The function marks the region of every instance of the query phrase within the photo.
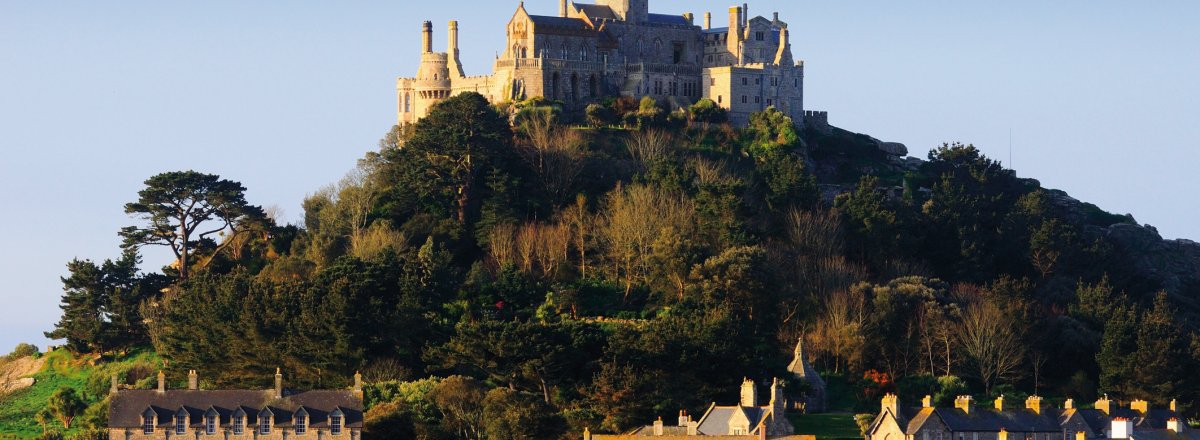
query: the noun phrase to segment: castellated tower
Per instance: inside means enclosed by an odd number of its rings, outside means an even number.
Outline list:
[[[451,96],[451,86],[449,54],[445,53],[433,53],[432,48],[432,23],[426,20],[422,27],[422,52],[420,65],[414,86],[415,97],[413,104],[416,111],[426,114],[433,105]]]

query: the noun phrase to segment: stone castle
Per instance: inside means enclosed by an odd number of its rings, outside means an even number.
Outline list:
[[[727,27],[713,27],[712,13],[704,13],[703,27],[696,25],[693,13],[669,15],[649,12],[649,0],[597,0],[597,4],[581,4],[560,0],[558,16],[529,15],[522,2],[506,26],[507,41],[504,52],[496,57],[491,76],[466,76],[460,61],[457,22],[450,21],[447,53],[432,52],[433,24],[423,23],[421,64],[415,78],[399,78],[397,84],[399,125],[414,123],[428,113],[434,104],[459,93],[477,92],[495,103],[541,97],[562,102],[565,108],[577,110],[608,97],[623,96],[638,98],[647,96],[680,109],[707,97],[728,111],[731,123],[745,125],[751,113],[774,107],[801,123],[805,115],[803,102],[804,64],[793,60],[788,25],[778,18],[750,17],[748,5],[729,8]]]

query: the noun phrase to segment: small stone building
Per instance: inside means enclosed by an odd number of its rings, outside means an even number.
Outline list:
[[[806,413],[818,413],[826,411],[828,404],[826,383],[808,361],[803,348],[803,339],[801,336],[794,351],[794,359],[788,367],[789,372],[809,386],[802,397],[795,402],[795,408]]]
[[[114,375],[112,382],[109,412],[109,439],[114,440],[157,439],[211,439],[232,440],[337,439],[356,440],[361,438],[363,415],[361,376],[356,375],[354,390],[324,390],[292,393],[284,390],[282,374],[277,371],[274,390],[199,390],[197,373],[190,370],[188,390],[166,390],[164,373],[159,373],[157,390],[120,390]]]
[[[1169,409],[1151,409],[1146,401],[1134,400],[1128,408],[1117,408],[1106,398],[1097,401],[1093,409],[1076,408],[1073,400],[1067,400],[1063,409],[1050,408],[1040,396],[1031,396],[1021,405],[1008,401],[1002,396],[996,399],[990,408],[978,407],[971,396],[958,396],[954,408],[936,408],[931,403],[931,397],[925,396],[920,407],[901,407],[897,396],[890,394],[881,399],[881,412],[867,429],[866,440],[1114,440],[1123,439],[1166,440],[1200,439],[1200,433],[1187,428],[1173,401]]]

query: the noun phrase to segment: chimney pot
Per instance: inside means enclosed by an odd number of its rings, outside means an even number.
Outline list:
[[[1148,413],[1149,406],[1147,401],[1139,399],[1131,402],[1130,407],[1133,410],[1138,412],[1139,414],[1144,415]]]
[[[955,401],[955,408],[961,410],[965,413],[970,414],[973,410],[973,397],[969,395],[965,395],[961,396],[958,396]]]

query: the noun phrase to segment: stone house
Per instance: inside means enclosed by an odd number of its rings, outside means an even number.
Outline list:
[[[789,364],[788,369],[796,378],[806,383],[808,387],[802,398],[795,400],[793,407],[806,413],[819,413],[825,411],[828,405],[826,385],[824,381],[808,361],[803,350],[803,338],[800,338],[795,348],[793,361]]]
[[[1073,400],[1068,400],[1062,409],[1051,408],[1038,396],[1031,396],[1020,406],[1008,401],[1002,396],[996,399],[991,408],[981,408],[976,406],[971,396],[958,396],[954,408],[938,408],[931,405],[931,397],[927,396],[923,399],[921,407],[913,408],[900,407],[897,396],[890,394],[882,398],[880,413],[869,426],[866,435],[866,440],[1109,440],[1138,438],[1151,439],[1166,436],[1178,440],[1182,438],[1200,438],[1200,433],[1187,428],[1173,401],[1169,409],[1151,409],[1146,401],[1136,400],[1127,408],[1117,408],[1106,398],[1097,401],[1094,409],[1076,408]]]
[[[684,438],[696,436],[703,436],[716,439],[777,439],[793,437],[795,429],[785,416],[787,405],[783,384],[777,379],[770,385],[768,405],[758,406],[758,388],[755,382],[746,379],[741,386],[741,397],[738,405],[718,406],[714,402],[698,420],[694,420],[686,412],[680,411],[676,426],[665,425],[661,417],[651,425],[640,427],[622,435],[594,435],[585,430],[583,440],[614,440],[648,436],[668,438]]]
[[[597,0],[596,5],[560,0],[558,16],[530,15],[522,1],[506,26],[506,44],[503,52],[496,55],[490,76],[467,76],[461,66],[457,21],[449,22],[447,52],[433,52],[431,22],[423,22],[420,66],[415,77],[397,79],[398,124],[413,123],[428,114],[434,104],[459,93],[476,92],[497,103],[541,96],[563,102],[566,107],[576,110],[607,97],[626,96],[636,99],[647,95],[678,109],[707,97],[729,111],[731,122],[745,125],[751,113],[775,107],[801,124],[805,115],[803,107],[803,63],[793,61],[788,26],[775,13],[773,19],[750,17],[748,5],[730,8],[727,27],[712,28],[712,13],[706,13],[703,27],[696,25],[694,14],[651,14],[648,0]]]
[[[353,440],[360,439],[363,426],[363,413],[361,376],[356,374],[354,390],[328,390],[291,393],[283,389],[283,375],[277,371],[274,390],[199,390],[197,372],[189,371],[188,390],[166,390],[164,373],[158,373],[158,390],[125,390],[118,387],[116,376],[113,376],[108,417],[109,438],[113,440],[158,439],[216,439],[229,440],[340,439]]]

